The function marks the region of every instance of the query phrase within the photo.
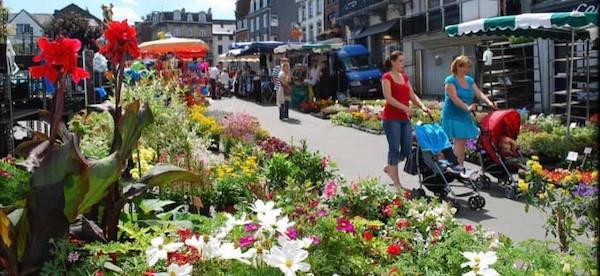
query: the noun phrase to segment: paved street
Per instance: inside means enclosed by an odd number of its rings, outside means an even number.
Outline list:
[[[277,108],[273,106],[262,106],[255,103],[234,98],[212,102],[212,109],[233,112],[246,112],[257,117],[263,127],[267,129],[274,136],[297,143],[301,139],[306,139],[310,148],[331,157],[336,163],[345,177],[350,180],[368,177],[379,177],[386,182],[390,182],[382,170],[386,162],[387,150],[387,143],[384,135],[374,135],[345,127],[333,126],[329,120],[324,120],[305,114],[290,110],[291,121],[287,122],[279,121]],[[486,228],[506,234],[516,241],[526,240],[532,238],[543,239],[545,232],[543,225],[543,217],[536,209],[531,208],[530,213],[525,213],[523,203],[504,198],[501,190],[495,184],[490,189],[482,192],[487,202],[484,210],[474,211],[467,207],[466,200],[461,202],[463,207],[457,217],[460,221],[472,223],[480,223]],[[401,180],[404,186],[413,187],[418,187],[418,180],[416,176],[401,174]]]

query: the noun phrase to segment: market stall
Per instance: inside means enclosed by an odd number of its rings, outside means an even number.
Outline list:
[[[561,60],[567,63],[567,70],[564,76],[567,80],[566,89],[559,92],[566,97],[566,103],[560,103],[566,110],[566,122],[570,125],[573,100],[573,86],[574,60],[585,58],[589,58],[590,55],[577,57],[575,55],[575,46],[578,41],[588,42],[597,38],[598,28],[598,13],[584,12],[572,11],[574,12],[542,13],[532,13],[516,15],[485,18],[459,24],[447,26],[445,30],[449,37],[455,37],[485,35],[502,36],[517,36],[548,39],[566,42],[569,49],[569,56]],[[589,69],[586,73],[589,75]],[[557,96],[556,90],[554,95]]]

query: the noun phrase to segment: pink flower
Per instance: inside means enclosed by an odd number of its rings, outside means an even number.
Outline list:
[[[354,233],[355,231],[355,229],[351,221],[345,218],[339,218],[337,221],[337,223],[336,230],[345,232]]]
[[[324,169],[328,167],[329,165],[329,159],[327,158],[323,158],[321,161],[321,165],[323,169],[324,167]]]
[[[253,236],[247,236],[245,237],[241,237],[240,240],[240,247],[243,248],[253,245],[256,240],[255,240]]]
[[[244,228],[246,232],[253,232],[257,230],[258,229],[258,225],[253,223],[248,224],[244,225]]]
[[[317,216],[320,217],[326,217],[328,215],[328,211],[325,209],[319,209],[317,212]]]
[[[302,207],[299,207],[295,208],[295,213],[299,215],[302,215],[304,213],[304,209]]]
[[[287,229],[286,234],[291,240],[296,240],[298,236],[298,230],[296,228],[292,227],[291,227]]]
[[[351,184],[351,190],[354,192],[358,191],[358,183],[357,183],[353,181]]]
[[[324,193],[327,198],[331,198],[336,194],[337,188],[337,184],[332,180],[331,180],[327,182],[327,183],[324,190]]]
[[[476,231],[475,230],[473,226],[474,225],[468,224],[464,225],[464,228],[467,233],[472,234]]]
[[[312,243],[313,245],[317,245],[320,244],[321,240],[321,238],[317,236],[311,236],[310,238],[312,239]]]
[[[68,255],[68,261],[69,263],[73,263],[77,261],[78,261],[80,256],[78,252],[70,252]]]

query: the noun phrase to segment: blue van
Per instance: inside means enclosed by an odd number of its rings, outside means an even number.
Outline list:
[[[381,84],[380,79],[382,75],[381,70],[375,67],[370,64],[370,54],[367,48],[362,45],[355,44],[342,46],[335,54],[333,65],[334,77],[336,79],[337,91],[353,97],[353,96],[361,98],[366,97],[379,97],[381,94]]]

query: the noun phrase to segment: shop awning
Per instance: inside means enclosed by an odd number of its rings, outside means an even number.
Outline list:
[[[305,44],[297,43],[292,44],[286,44],[279,46],[274,49],[274,53],[284,53],[291,50],[301,51],[302,50],[307,51],[311,51],[315,53],[322,53],[331,50],[335,50],[340,49],[343,45],[343,43],[303,43]]]
[[[598,13],[586,13],[574,11],[574,12],[540,13],[528,13],[517,15],[493,17],[480,19],[459,24],[447,26],[445,30],[448,36],[452,37],[486,35],[494,35],[507,36],[511,35],[538,38],[546,38],[560,40],[571,40],[572,31],[574,31],[576,39],[588,39],[592,28],[597,32],[598,20]]]
[[[377,34],[384,33],[394,30],[398,30],[399,33],[399,20],[394,20],[367,27],[366,29],[350,38],[354,39],[358,39],[366,37]]]
[[[163,39],[145,42],[140,44],[139,47],[142,53],[149,54],[163,54],[171,52],[177,54],[182,53],[186,55],[192,55],[203,56],[207,53],[208,49],[208,44],[203,41],[199,39],[193,39],[179,38],[173,37],[171,38]]]
[[[239,45],[231,45],[233,46],[240,47],[237,49],[241,49],[240,55],[248,55],[258,53],[273,53],[274,48],[285,44],[284,42],[276,41],[258,41],[254,42],[251,42],[247,44],[237,43]]]

